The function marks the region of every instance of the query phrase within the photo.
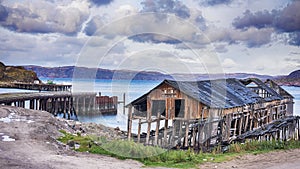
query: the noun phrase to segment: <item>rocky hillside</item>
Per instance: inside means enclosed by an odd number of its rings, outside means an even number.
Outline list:
[[[24,67],[18,66],[7,66],[0,62],[0,82],[21,82],[32,83],[36,80],[40,80],[39,79],[36,73],[32,71],[28,70],[27,71]]]
[[[297,70],[290,73],[290,74],[286,76],[282,76],[275,79],[276,82],[281,85],[292,86],[300,86],[300,70]]]

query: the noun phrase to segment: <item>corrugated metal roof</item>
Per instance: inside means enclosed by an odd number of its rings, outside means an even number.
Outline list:
[[[137,104],[152,91],[164,83],[165,83],[179,90],[187,95],[204,104],[212,108],[227,108],[238,107],[254,103],[267,101],[278,100],[282,99],[282,97],[258,79],[253,80],[249,83],[253,82],[262,87],[273,96],[267,98],[263,98],[258,95],[244,84],[248,82],[232,79],[207,80],[203,81],[180,81],[166,80],[161,83],[156,87],[141,97],[130,103],[133,104]]]

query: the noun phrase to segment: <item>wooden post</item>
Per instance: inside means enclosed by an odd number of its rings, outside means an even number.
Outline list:
[[[123,93],[123,114],[125,114],[125,103],[126,105],[125,98],[125,93]]]
[[[172,146],[175,146],[175,141],[176,131],[176,127],[177,121],[173,120],[172,123],[173,126],[172,131],[172,136],[170,144],[172,144]]]
[[[298,129],[298,142],[300,139],[300,124],[299,119],[297,119]]]
[[[149,116],[147,120],[147,125],[148,123],[147,130],[146,143],[146,145],[149,145],[150,134],[151,126],[151,116]]]
[[[83,114],[84,113],[85,115],[86,111],[86,97],[82,97],[83,101],[81,108],[82,107]]]
[[[131,137],[132,123],[132,107],[130,104],[128,114],[128,139],[130,142]]]
[[[243,134],[242,133],[243,125],[243,119],[244,119],[241,113],[240,117],[239,126],[239,135]]]
[[[38,99],[39,106],[38,110],[42,110],[42,99]]]
[[[181,120],[179,120],[179,129],[178,140],[178,144],[180,142],[181,144],[182,135],[182,131],[183,121]]]
[[[201,142],[202,138],[201,137],[202,129],[201,128],[202,124],[202,120],[200,119],[199,118],[197,126],[198,128],[198,134],[197,138],[198,136],[198,141],[197,142],[199,150],[200,150]]]
[[[75,109],[77,113],[79,110],[79,97],[74,97],[75,101]]]
[[[234,130],[234,134],[232,135],[236,136],[237,124],[237,120],[238,120],[236,116],[235,118],[234,121],[235,119]]]
[[[165,121],[164,130],[164,146],[167,147],[168,145],[167,133],[168,127],[168,120],[166,117]]]
[[[157,145],[158,143],[159,128],[160,126],[160,118],[161,114],[159,111],[157,114],[157,118],[156,123],[157,121],[156,126],[155,136],[154,145]]]
[[[140,143],[140,139],[141,129],[141,119],[139,119],[138,126],[138,138],[137,142]]]
[[[247,127],[248,129],[248,124],[249,120],[248,122],[249,118],[249,113],[247,111],[246,118],[245,127],[244,128],[244,132],[247,132],[248,131]]]
[[[196,129],[195,125],[192,129],[192,145],[195,149],[196,135]]]
[[[30,100],[30,107],[28,108],[33,109],[34,109],[34,100]]]
[[[188,139],[189,125],[189,121],[188,119],[185,123],[185,138],[184,147],[187,147],[188,145]]]

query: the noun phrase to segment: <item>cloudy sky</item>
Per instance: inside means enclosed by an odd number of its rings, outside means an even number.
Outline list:
[[[144,0],[140,1],[122,0],[0,0],[0,61],[10,65],[37,65],[53,67],[71,65],[117,69],[127,69],[145,71],[159,71],[165,73],[224,73],[242,72],[274,75],[287,74],[296,69],[300,69],[300,1],[296,0],[187,0],[183,1],[171,0]]]

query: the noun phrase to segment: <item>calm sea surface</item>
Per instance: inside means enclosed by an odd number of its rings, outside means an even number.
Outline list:
[[[102,95],[118,96],[120,102],[123,100],[123,94],[124,92],[126,97],[125,99],[127,104],[137,98],[141,96],[150,90],[162,81],[145,81],[135,80],[131,81],[121,80],[82,80],[72,81],[72,79],[62,79],[55,79],[54,82],[60,84],[73,84],[73,92],[91,91],[96,92],[101,92]],[[122,130],[127,130],[127,115],[123,115],[123,104],[119,104],[118,110],[118,114],[110,116],[94,115],[80,115],[79,111],[78,120],[82,122],[93,122],[102,124],[107,126],[114,127],[118,127]],[[295,97],[294,114],[296,115],[300,115],[300,87],[296,87],[284,86],[283,88]],[[0,89],[0,93],[11,92],[28,92],[27,90],[5,89]],[[42,79],[43,81],[47,81],[47,79]],[[137,125],[135,121],[133,125]],[[143,129],[147,126],[142,126]]]

